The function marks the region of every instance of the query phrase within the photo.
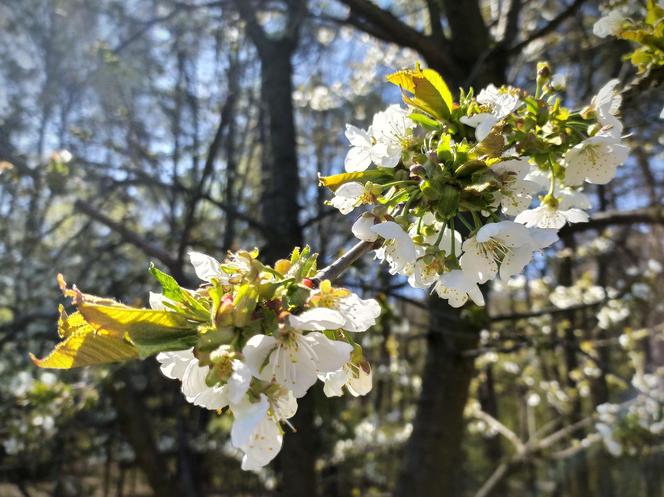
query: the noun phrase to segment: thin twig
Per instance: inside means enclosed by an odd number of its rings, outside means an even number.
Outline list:
[[[375,248],[375,243],[371,242],[361,241],[354,246],[347,252],[329,265],[318,272],[314,278],[314,282],[319,283],[326,279],[331,281],[335,280],[356,261],[366,253]]]

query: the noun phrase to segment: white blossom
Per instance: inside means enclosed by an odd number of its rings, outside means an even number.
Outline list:
[[[352,396],[356,397],[365,395],[371,391],[372,387],[372,369],[367,365],[356,365],[350,362],[340,369],[334,372],[321,375],[320,378],[324,383],[324,392],[327,397],[343,396],[343,387],[345,387]]]
[[[408,234],[398,224],[393,221],[385,221],[372,227],[371,230],[387,241],[380,249],[376,251],[376,256],[388,262],[390,266],[390,274],[403,273],[411,270],[418,256],[418,250]]]
[[[375,225],[375,217],[368,213],[364,213],[353,223],[351,230],[354,236],[362,241],[373,242],[378,239],[378,235],[370,229]]]
[[[595,184],[608,184],[615,176],[617,167],[626,161],[629,153],[629,148],[610,136],[597,136],[588,138],[571,149],[564,156],[565,176],[565,183],[571,186],[581,185],[585,181]]]
[[[464,253],[460,260],[461,268],[481,284],[493,278],[500,272],[501,279],[507,279],[521,271],[530,261],[534,251],[549,245],[557,240],[557,235],[546,230],[537,231],[511,221],[503,221],[495,223],[489,223],[480,228],[474,236],[467,239],[463,244]],[[537,237],[532,236],[537,233]]]
[[[339,312],[325,308],[314,308],[297,316],[289,315],[288,324],[284,324],[277,335],[271,336],[259,334],[250,338],[243,349],[243,353],[247,365],[255,377],[263,381],[274,382],[293,392],[296,398],[301,398],[316,381],[318,375],[338,370],[347,362],[353,347],[345,342],[329,339],[317,330],[340,329],[345,323],[345,319]],[[302,331],[313,331],[306,334]]]
[[[194,267],[195,272],[199,279],[203,281],[209,282],[213,279],[224,280],[228,277],[220,270],[221,264],[219,261],[212,257],[202,253],[194,251],[190,251],[188,254],[191,262]]]
[[[375,114],[371,126],[366,131],[349,124],[346,127],[346,136],[350,143],[351,147],[345,159],[345,167],[348,172],[365,171],[372,163],[380,167],[386,167],[393,168],[400,162],[402,150],[402,143],[406,138],[415,124],[409,119],[405,110],[396,105],[392,105],[385,110]]]
[[[597,20],[593,26],[593,34],[601,38],[604,38],[608,36],[616,36],[622,31],[622,27],[626,19],[621,13],[616,10],[612,10],[606,15]]]
[[[505,91],[501,91],[492,84],[481,90],[477,98],[477,102],[490,108],[490,112],[483,112],[469,116],[462,116],[459,121],[469,126],[476,128],[476,140],[481,141],[490,133],[491,129],[498,121],[512,112],[519,106],[521,102],[517,96]]]
[[[596,112],[598,121],[602,126],[602,134],[613,137],[615,139],[619,139],[623,130],[623,123],[616,117],[619,112],[622,101],[622,97],[616,88],[620,82],[618,79],[612,79],[603,86],[593,98],[591,102],[591,108]]]
[[[467,273],[457,269],[442,274],[433,288],[441,298],[448,300],[449,305],[456,308],[460,307],[466,303],[469,297],[477,305],[484,306],[484,298],[479,288],[477,280]]]
[[[533,209],[525,210],[515,217],[515,222],[523,224],[527,227],[536,227],[548,229],[561,229],[567,222],[576,223],[587,222],[589,218],[588,214],[580,209],[574,208],[565,210],[561,210],[548,204],[543,204]]]
[[[519,159],[512,159],[498,163],[492,166],[491,170],[497,175],[501,183],[499,199],[504,213],[509,216],[515,216],[530,206],[534,195],[540,190],[539,184],[525,178],[531,169],[526,157]]]
[[[201,366],[192,349],[182,351],[164,352],[157,355],[156,359],[161,364],[160,369],[165,376],[171,379],[177,379],[181,381],[181,390],[187,401],[195,405],[212,410],[222,409],[228,405],[240,401],[246,393],[250,385],[251,379],[251,371],[242,361],[235,359],[231,361],[232,372],[226,384],[209,387],[205,380],[210,370],[209,366]]]
[[[341,214],[345,215],[349,213],[362,202],[363,197],[368,194],[363,184],[356,182],[349,182],[340,186],[335,192],[335,196],[330,200],[330,204],[341,212]]]

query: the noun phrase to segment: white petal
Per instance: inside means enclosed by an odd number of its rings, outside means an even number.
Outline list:
[[[363,396],[367,394],[371,391],[372,387],[372,370],[366,371],[360,366],[358,369],[359,377],[352,376],[349,378],[347,386],[349,393],[355,397],[359,396]]]
[[[398,224],[392,221],[386,221],[379,224],[374,225],[371,229],[373,232],[386,239],[398,239],[408,235]]]
[[[191,262],[194,267],[195,272],[199,279],[209,282],[214,278],[220,279],[224,280],[225,276],[220,269],[220,262],[214,258],[199,252],[191,251],[188,253]]]
[[[514,248],[507,252],[501,263],[500,270],[500,275],[501,279],[506,280],[512,276],[521,272],[521,271],[530,261],[532,257],[532,248],[528,246]]]
[[[280,427],[278,423],[267,416],[261,422],[247,444],[240,448],[246,453],[243,458],[241,468],[245,470],[257,471],[274,459],[281,449],[283,439],[283,435]]]
[[[313,332],[303,337],[308,343],[316,354],[317,358],[314,363],[317,374],[332,372],[341,368],[350,358],[353,347],[348,343],[337,340],[331,340],[321,333],[317,332]]]
[[[306,311],[297,316],[291,314],[288,318],[290,326],[298,330],[307,331],[312,331],[335,330],[341,328],[346,321],[342,315],[337,310],[320,307],[312,309]]]
[[[260,334],[262,335],[256,335],[250,338],[245,345],[242,352],[245,358],[245,363],[249,368],[254,376],[265,381],[271,381],[272,375],[269,365],[264,367],[267,357],[277,347],[278,343],[274,337]]]
[[[346,383],[347,379],[347,374],[345,368],[340,368],[339,370],[321,375],[319,378],[324,382],[324,386],[323,390],[325,395],[328,397],[337,397],[343,395],[343,387]]]
[[[531,238],[535,249],[543,249],[548,247],[558,241],[559,239],[557,230],[553,229],[529,228]]]
[[[357,147],[351,147],[347,153],[344,163],[344,166],[347,172],[358,172],[366,170],[371,164],[371,152],[370,148],[361,147],[355,146]]]
[[[374,225],[375,217],[368,213],[364,213],[356,220],[351,229],[355,237],[363,241],[371,242],[375,241],[378,237],[378,235],[371,231],[371,227]]]
[[[218,410],[223,408],[229,404],[226,386],[214,387],[209,387],[194,397],[193,397],[191,401],[194,405],[211,410]]]
[[[353,147],[369,147],[371,144],[371,138],[368,132],[355,126],[346,123],[345,135]]]
[[[241,402],[232,406],[232,410],[234,417],[234,421],[231,430],[231,442],[235,447],[240,448],[248,445],[261,422],[266,418],[269,405],[269,401],[265,394],[261,394],[258,402],[251,402],[248,398],[244,398]]]
[[[377,319],[381,313],[381,305],[374,299],[369,299],[363,300],[356,294],[352,293],[351,295],[342,299],[338,303],[338,309],[345,319],[342,329],[351,332],[363,332],[375,325]]]
[[[172,352],[165,352],[159,353],[156,357],[157,361],[161,363],[160,370],[167,378],[182,380],[187,367],[191,361],[196,360],[193,354],[193,349],[188,350]]]
[[[181,390],[189,402],[192,402],[196,396],[211,388],[206,384],[205,379],[209,371],[209,366],[200,366],[198,360],[193,360],[188,364],[183,376]]]
[[[512,221],[502,221],[495,223],[490,223],[483,226],[478,231],[476,237],[478,242],[484,243],[493,238],[500,241],[507,247],[516,247],[528,244],[530,241],[530,235],[528,229],[522,225]]]
[[[251,369],[241,361],[236,359],[232,363],[232,367],[233,371],[228,381],[226,386],[228,401],[233,404],[240,402],[245,395],[251,383],[252,375]]]
[[[291,391],[286,391],[286,393],[279,396],[272,401],[272,409],[277,418],[281,420],[289,419],[296,414],[298,406],[296,398]]]

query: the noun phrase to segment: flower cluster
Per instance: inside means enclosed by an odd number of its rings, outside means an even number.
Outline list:
[[[603,38],[610,36],[636,43],[638,47],[632,52],[626,56],[641,74],[650,69],[664,66],[664,1],[648,0],[645,9],[638,8],[639,12],[627,12],[628,6],[611,10],[594,24],[593,33],[597,36]]]
[[[607,83],[584,109],[570,110],[561,105],[548,63],[539,63],[535,94],[514,87],[490,85],[475,96],[472,89],[454,102],[445,82],[434,70],[419,68],[400,71],[388,77],[389,81],[401,87],[407,109],[395,104],[376,114],[367,131],[348,124],[346,134],[351,146],[345,161],[346,173],[321,178],[321,183],[336,193],[330,203],[345,215],[364,204],[370,207],[351,227],[356,237],[377,247],[376,256],[389,264],[391,273],[406,275],[414,288],[430,288],[456,308],[471,300],[478,305],[485,304],[478,285],[500,276],[503,280],[522,271],[535,253],[557,241],[557,231],[567,223],[586,222],[591,202],[581,191],[584,183],[606,184],[616,175],[617,167],[627,159],[629,149],[621,140],[623,126],[617,115],[621,102],[616,79]]]
[[[595,425],[597,431],[601,437],[608,452],[617,457],[624,454],[636,455],[642,447],[660,443],[664,437],[664,384],[661,371],[654,374],[637,373],[632,380],[632,385],[636,392],[636,396],[629,401],[622,404],[614,404],[608,403],[597,406],[597,412],[598,420]]]
[[[281,449],[283,431],[281,425],[296,413],[298,398],[303,397],[317,380],[323,381],[326,396],[341,396],[345,387],[352,396],[366,395],[372,388],[371,369],[363,357],[361,348],[348,333],[361,333],[374,325],[381,311],[380,305],[373,299],[365,300],[344,288],[334,288],[326,279],[315,289],[311,279],[314,260],[305,249],[302,255],[296,250],[291,260],[279,260],[274,269],[263,265],[247,252],[234,253],[222,263],[209,256],[196,252],[189,253],[197,275],[205,284],[196,292],[206,300],[215,323],[201,335],[199,343],[189,350],[160,352],[157,356],[163,375],[182,382],[182,392],[190,403],[215,411],[228,407],[234,418],[231,436],[232,445],[244,452],[242,468],[255,470],[270,462]],[[151,308],[161,309],[177,307],[177,303],[161,294],[150,295]]]
[[[351,335],[364,332],[376,323],[382,309],[375,299],[364,300],[347,289],[334,287],[327,279],[315,284],[316,256],[307,249],[295,249],[290,259],[278,260],[273,267],[262,264],[254,251],[232,253],[222,262],[198,252],[190,252],[190,259],[202,284],[195,290],[181,288],[173,278],[153,267],[151,271],[163,287],[163,293],[150,293],[150,309],[138,309],[82,293],[74,286],[71,290],[60,276],[60,283],[66,295],[73,298],[78,312],[69,316],[61,309],[60,334],[63,340],[48,357],[34,362],[40,367],[67,368],[155,355],[165,376],[181,381],[181,390],[189,403],[212,410],[227,409],[232,415],[231,444],[243,452],[242,469],[255,470],[269,463],[280,452],[283,436],[282,422],[287,425],[297,409],[297,402],[318,380],[323,381],[326,396],[341,396],[345,388],[353,396],[365,395],[372,389],[372,372],[360,346]]]

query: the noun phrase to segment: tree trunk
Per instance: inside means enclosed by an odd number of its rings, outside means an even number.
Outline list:
[[[126,372],[121,370],[116,373],[106,387],[106,391],[111,399],[118,415],[118,426],[125,438],[132,448],[135,454],[137,464],[146,476],[147,480],[155,495],[161,497],[177,497],[181,495],[169,471],[165,460],[159,453],[154,436],[150,428],[151,424],[144,407],[132,389],[130,380]]]
[[[405,449],[405,454],[395,492],[395,497],[456,497],[461,495],[461,476],[462,442],[465,425],[463,415],[469,392],[469,386],[474,374],[474,357],[463,353],[477,347],[480,327],[469,320],[459,320],[459,312],[449,308],[445,302],[434,296],[430,302],[432,318],[431,332],[428,338],[428,347],[421,394],[411,436]]]

